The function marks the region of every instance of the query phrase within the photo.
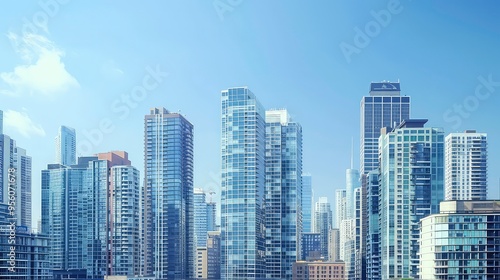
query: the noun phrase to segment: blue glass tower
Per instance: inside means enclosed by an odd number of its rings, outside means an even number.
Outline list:
[[[208,226],[208,207],[206,201],[206,196],[205,192],[201,189],[195,188],[194,191],[194,231],[195,245],[198,249],[198,247],[207,247],[207,240],[208,234],[207,236]]]
[[[261,279],[265,277],[265,241],[264,222],[265,158],[265,113],[264,109],[253,93],[246,87],[223,89],[221,98],[222,112],[222,185],[221,202],[222,260],[221,277],[226,280],[241,279]]]
[[[165,108],[153,108],[145,118],[145,137],[144,141],[145,169],[144,198],[145,214],[144,221],[145,237],[146,273],[161,279],[185,279],[194,277],[194,255],[193,190],[193,125],[180,114],[168,112]]]
[[[367,261],[366,262],[366,278],[373,280],[380,280],[380,250],[379,213],[379,184],[378,171],[369,171],[367,178],[367,215],[369,227],[368,226],[366,254]]]
[[[390,132],[386,129],[383,130],[379,143],[380,148],[379,199],[380,225],[381,275],[382,279],[417,277],[419,261],[418,255],[419,249],[419,220],[427,216],[439,212],[439,203],[444,199],[444,134],[442,129],[423,127],[427,120],[410,120],[403,122]]]
[[[312,208],[313,204],[312,197],[312,176],[309,174],[302,174],[302,196],[301,200],[302,204],[302,224],[304,233],[309,233],[313,232],[312,221]]]
[[[56,151],[56,163],[69,166],[70,165],[76,164],[76,134],[75,129],[65,126],[61,126],[59,129],[58,134],[55,139]]]
[[[302,191],[302,129],[299,123],[293,122],[286,110],[268,110],[266,114],[266,219],[266,278],[275,279],[292,279],[292,264],[299,258],[302,227],[301,195]]]

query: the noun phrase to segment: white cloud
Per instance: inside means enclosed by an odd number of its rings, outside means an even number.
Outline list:
[[[39,136],[45,136],[46,134],[44,130],[41,125],[34,123],[30,118],[26,112],[21,112],[10,110],[4,111],[4,123],[6,127],[11,127],[16,130],[22,135],[27,138],[31,138],[32,135]]]
[[[20,56],[24,63],[23,65],[16,66],[12,72],[6,72],[0,73],[0,79],[11,87],[11,89],[17,93],[27,91],[31,93],[40,93],[46,95],[50,95],[65,92],[71,89],[80,87],[78,81],[66,70],[65,65],[60,59],[64,56],[64,52],[56,47],[55,44],[43,36],[34,34],[27,34],[22,37],[10,32],[7,36],[10,40],[15,50]]]
[[[124,73],[124,71],[118,67],[114,61],[113,60],[109,60],[104,63],[103,64],[101,68],[101,73],[104,77],[109,78],[117,78],[121,77]]]

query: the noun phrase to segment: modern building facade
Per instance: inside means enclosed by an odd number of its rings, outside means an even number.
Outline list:
[[[217,206],[215,202],[208,202],[207,205],[207,231],[216,231],[218,230],[217,223]]]
[[[207,248],[207,278],[217,280],[221,279],[221,237],[219,231],[208,231]]]
[[[380,223],[381,279],[417,277],[419,260],[418,255],[419,220],[427,216],[439,212],[439,203],[444,197],[444,134],[442,129],[423,127],[427,120],[405,120],[393,130],[383,129],[379,144],[380,150],[379,197]]]
[[[264,109],[253,93],[246,87],[223,89],[221,98],[222,112],[222,170],[221,219],[222,241],[222,279],[230,280],[245,279],[261,279],[265,277],[265,207],[264,203],[265,195],[265,158],[266,130]]]
[[[373,280],[380,280],[380,236],[379,219],[380,215],[379,204],[379,182],[378,171],[369,171],[367,178],[367,218],[368,216],[366,251],[366,278]]]
[[[431,215],[422,219],[420,223],[420,254],[419,279],[445,279],[449,280],[468,279],[484,280],[491,279],[500,279],[500,201],[442,201],[440,207],[440,213]]]
[[[124,275],[133,276],[139,273],[140,254],[139,197],[139,171],[131,166],[126,152],[117,151],[108,153],[103,153],[90,157],[82,157],[78,159],[78,164],[69,166],[58,164],[49,164],[47,169],[42,171],[42,233],[49,236],[49,257],[50,267],[54,275],[82,275],[81,271],[85,270],[85,275],[92,278],[101,278],[107,275]]]
[[[207,242],[208,220],[208,209],[206,201],[206,195],[202,188],[195,188],[194,191],[194,236],[195,244],[196,248],[202,247],[206,247]]]
[[[320,233],[303,233],[302,235],[301,248],[301,260],[318,260],[322,259],[321,254],[322,250],[321,249],[321,237]]]
[[[335,215],[335,222],[334,227],[336,228],[340,228],[341,226],[341,222],[347,218],[346,196],[346,189],[338,189],[340,190],[336,190],[336,194]]]
[[[177,113],[171,113],[164,108],[152,108],[149,114],[145,116],[145,135],[144,142],[145,172],[143,197],[144,213],[143,220],[144,238],[145,274],[154,276],[160,279],[185,279],[194,277],[194,262],[195,256],[193,211],[194,207],[193,188],[193,125],[184,117]]]
[[[340,230],[338,229],[331,229],[329,235],[329,255],[328,260],[332,262],[340,261]]]
[[[302,174],[302,195],[301,199],[302,203],[302,225],[304,233],[308,233],[313,232],[313,227],[312,223],[313,217],[313,199],[312,182],[312,178],[311,174]]]
[[[345,273],[344,262],[334,262],[314,261],[310,262],[304,261],[298,261],[293,264],[293,280],[322,280],[329,279],[333,280],[338,279],[344,280],[347,279]]]
[[[410,118],[410,96],[401,96],[400,82],[383,82],[370,83],[370,89],[369,96],[364,96],[361,101],[360,107],[361,117],[360,115],[361,125],[360,133],[361,137],[360,141],[361,145],[360,150],[360,174],[366,174],[371,171],[378,169],[378,144],[380,133],[380,129],[384,127],[393,127],[405,120]]]
[[[76,164],[76,134],[75,129],[65,126],[60,126],[58,134],[55,138],[56,154],[56,163],[67,166]]]
[[[329,232],[332,228],[332,213],[330,204],[327,199],[327,197],[319,197],[318,201],[315,205],[315,232],[320,233],[321,243],[321,255],[324,259],[328,259],[328,246]]]
[[[268,110],[266,114],[266,187],[265,191],[266,207],[265,224],[266,236],[266,278],[275,279],[292,279],[292,264],[299,258],[302,227],[302,175],[302,129],[299,123],[293,121],[286,110]]]
[[[487,137],[486,133],[478,133],[474,130],[467,130],[462,133],[451,133],[445,139],[445,200],[487,200]]]

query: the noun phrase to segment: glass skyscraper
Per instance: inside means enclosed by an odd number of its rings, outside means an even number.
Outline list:
[[[315,228],[315,232],[320,234],[321,242],[321,255],[324,259],[328,259],[328,247],[329,233],[332,228],[332,213],[330,204],[327,199],[327,197],[319,197],[318,202],[315,203],[315,223],[314,221]]]
[[[194,229],[195,247],[206,247],[207,243],[208,219],[208,209],[206,201],[206,195],[202,188],[194,188]]]
[[[74,129],[66,126],[60,126],[58,133],[55,139],[56,151],[56,163],[69,166],[70,165],[76,164],[76,133]]]
[[[361,101],[361,129],[360,133],[361,137],[360,141],[361,145],[360,154],[360,174],[366,174],[373,170],[378,170],[378,144],[380,133],[380,129],[384,127],[394,127],[406,119],[410,118],[410,97],[406,96],[400,96],[400,82],[385,82],[371,83],[370,88],[369,96],[364,96]]]
[[[445,155],[446,159],[445,180],[445,200],[487,200],[487,133],[478,133],[473,130],[467,130],[462,133],[451,133],[445,139]]]
[[[302,227],[302,200],[302,128],[299,123],[293,121],[286,110],[266,110],[266,187],[265,191],[266,205],[265,227],[266,231],[266,278],[275,279],[292,279],[292,264],[299,258]]]
[[[368,221],[366,255],[366,279],[375,280],[380,280],[380,249],[379,212],[379,185],[378,170],[376,171],[371,171],[368,173],[366,186],[367,192],[367,215]]]
[[[442,129],[423,127],[427,120],[405,120],[392,131],[384,129],[379,141],[380,151],[380,167],[379,180],[380,190],[379,197],[380,223],[381,279],[417,277],[419,262],[418,258],[419,246],[418,242],[419,234],[419,220],[427,216],[439,212],[439,203],[444,199],[444,133]]]
[[[309,233],[313,232],[312,221],[313,212],[312,211],[313,202],[312,191],[312,176],[309,174],[302,174],[302,199],[301,197],[302,205],[302,224],[304,233]]]
[[[217,222],[217,218],[216,211],[217,207],[215,202],[208,202],[207,205],[207,214],[206,212],[207,218],[207,231],[218,231]]]
[[[252,92],[245,87],[227,89],[221,92],[222,122],[222,188],[221,199],[222,261],[221,277],[226,280],[247,279],[263,279],[265,275],[265,215],[264,211],[265,171],[265,149],[266,139],[265,110]]]
[[[194,260],[195,256],[193,211],[194,207],[193,200],[193,126],[188,120],[178,113],[171,113],[164,108],[152,108],[149,114],[145,116],[145,130],[144,145],[145,167],[144,198],[143,205],[145,209],[143,219],[144,223],[145,243],[145,274],[154,276],[161,279],[186,279],[194,277]]]

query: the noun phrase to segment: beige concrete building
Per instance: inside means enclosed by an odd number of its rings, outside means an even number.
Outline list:
[[[195,276],[197,277],[195,278],[208,279],[208,263],[207,252],[207,248],[203,247],[198,247],[196,251]]]
[[[316,261],[312,262],[302,261],[298,261],[293,264],[293,280],[334,280],[339,279],[346,280],[345,267],[345,262],[330,262]]]

